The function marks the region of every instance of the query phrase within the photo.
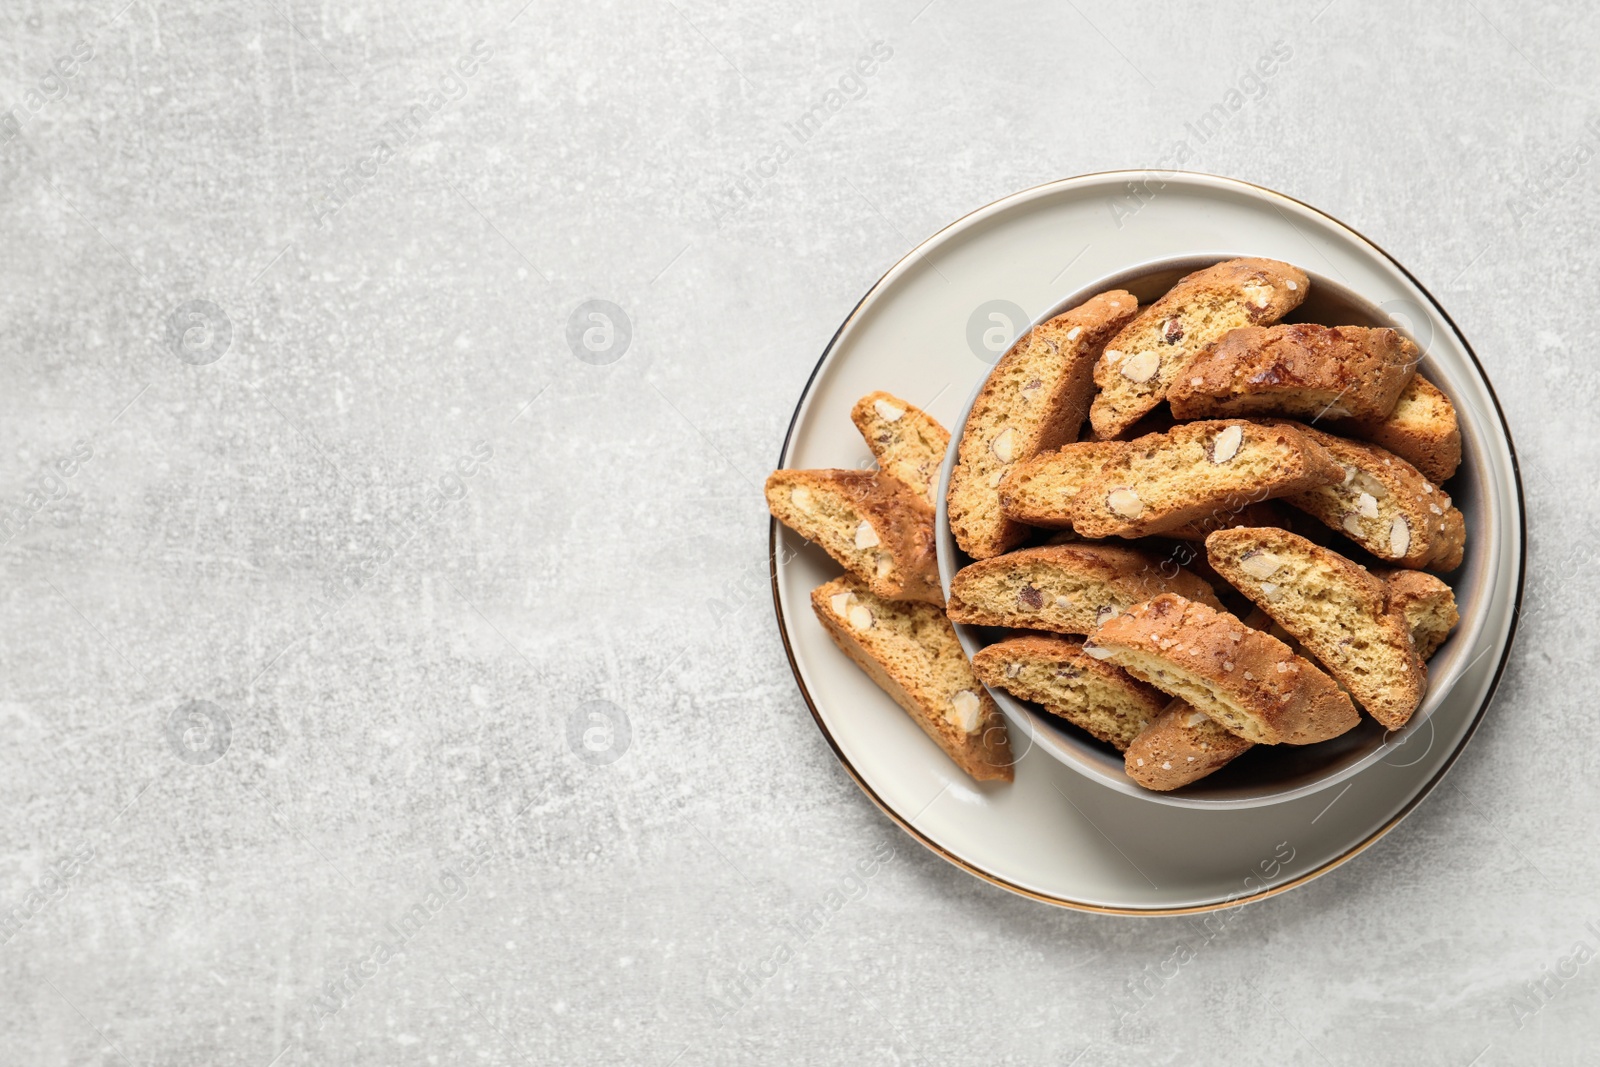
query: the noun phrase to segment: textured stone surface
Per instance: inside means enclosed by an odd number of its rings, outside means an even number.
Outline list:
[[[0,497],[4,502],[0,701],[0,1062],[22,1064],[828,1063],[1583,1063],[1593,1044],[1600,964],[1561,964],[1580,940],[1600,947],[1594,640],[1596,371],[1596,10],[1516,4],[1053,5],[530,4],[177,4],[104,0],[7,8],[0,159]],[[854,787],[810,721],[788,672],[767,601],[762,479],[814,360],[859,294],[918,239],[1004,193],[1073,173],[1168,162],[1188,136],[1188,166],[1275,186],[1350,222],[1405,262],[1454,314],[1499,389],[1526,468],[1531,549],[1529,612],[1494,714],[1438,794],[1365,855],[1305,888],[1239,912],[1208,942],[1185,920],[1110,919],[1046,909],[966,876],[900,835]],[[803,943],[784,928],[876,855],[868,890]],[[791,131],[864,56],[870,68],[803,141]],[[1202,145],[1184,129],[1236,86],[1250,95]],[[1120,1024],[1111,997],[1155,974],[1149,1005]],[[1257,95],[1245,72],[1280,40],[1291,54]],[[583,313],[592,299],[622,308],[629,340]]]

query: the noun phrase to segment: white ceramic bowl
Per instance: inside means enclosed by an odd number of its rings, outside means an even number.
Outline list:
[[[1472,405],[1457,405],[1463,441],[1462,466],[1445,487],[1464,514],[1468,532],[1465,561],[1455,573],[1444,576],[1454,587],[1463,622],[1429,664],[1429,687],[1422,706],[1397,737],[1364,714],[1359,725],[1338,738],[1308,746],[1257,746],[1218,772],[1182,789],[1162,794],[1139,787],[1124,773],[1122,756],[1105,743],[999,688],[989,689],[1021,739],[1097,782],[1127,794],[1160,804],[1188,807],[1246,807],[1280,803],[1342,782],[1391,753],[1394,744],[1429,726],[1430,719],[1464,666],[1460,656],[1474,644],[1473,635],[1486,618],[1484,563],[1495,551],[1497,500],[1482,491],[1482,458],[1489,450],[1485,434],[1505,435],[1498,422],[1485,426]],[[1458,377],[1466,368],[1435,358],[1433,350],[1440,338],[1431,318],[1415,302],[1391,300],[1383,306],[1298,262],[1311,279],[1307,300],[1285,321],[1337,325],[1390,326],[1407,333],[1425,354],[1419,371],[1450,395],[1459,395]],[[1127,289],[1147,306],[1184,274],[1232,257],[1213,253],[1170,257],[1136,264],[1068,293],[1034,322],[1043,322],[1108,289]],[[961,411],[941,473],[937,519],[937,547],[941,579],[947,595],[954,573],[971,561],[957,546],[946,515],[945,496],[963,428],[983,383],[981,379]],[[998,629],[958,625],[957,632],[969,656],[1003,634]]]

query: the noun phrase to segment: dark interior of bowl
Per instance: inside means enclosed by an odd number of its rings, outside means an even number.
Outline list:
[[[1225,802],[1296,789],[1329,776],[1366,757],[1396,738],[1365,714],[1357,727],[1334,739],[1309,746],[1256,746],[1217,772],[1189,786],[1164,795],[1187,800]],[[1426,352],[1432,339],[1429,316],[1405,299],[1377,306],[1334,281],[1302,266],[1311,281],[1306,301],[1284,321],[1330,325],[1385,326],[1400,330],[1414,341],[1425,355],[1418,370],[1435,381]],[[1157,299],[1185,274],[1231,257],[1218,255],[1170,260],[1136,267],[1098,283],[1097,292],[1120,287],[1136,295],[1142,306]],[[1037,723],[1103,755],[1107,768],[1121,774],[1122,757],[1113,748],[1032,704],[1016,701],[1033,710]],[[1458,476],[1445,487],[1468,517],[1477,512],[1471,478]],[[1382,565],[1339,535],[1330,533],[1329,546],[1366,566]],[[1002,629],[972,628],[988,644],[1004,636]],[[1065,312],[1080,301],[1075,297],[1050,310],[1046,318]],[[1472,448],[1472,434],[1463,432],[1463,449]],[[1471,470],[1470,456],[1464,456],[1461,473]],[[1152,429],[1165,428],[1158,415],[1152,418]],[[957,550],[962,566],[971,560]],[[1468,554],[1473,550],[1473,539],[1468,535]]]

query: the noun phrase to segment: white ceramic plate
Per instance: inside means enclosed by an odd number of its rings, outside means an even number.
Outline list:
[[[1480,722],[1509,651],[1522,589],[1524,541],[1522,498],[1511,443],[1497,402],[1469,347],[1439,305],[1392,258],[1339,222],[1277,192],[1206,175],[1115,172],[1068,179],[1009,196],[954,223],[911,252],[876,284],[844,322],[811,377],[785,439],[779,467],[867,467],[871,457],[848,417],[854,400],[875,388],[894,391],[954,428],[971,393],[1012,338],[1087,285],[1150,262],[1254,254],[1293,262],[1402,320],[1428,353],[1424,369],[1453,398],[1466,435],[1464,471],[1449,486],[1469,520],[1469,559],[1451,579],[1472,611],[1432,669],[1449,683],[1430,693],[1428,712],[1328,785],[1302,781],[1266,806],[1175,807],[1109,786],[1028,743],[1025,723],[1013,742],[1021,754],[1014,783],[975,784],[957,769],[908,717],[834,646],[810,611],[808,592],[839,572],[825,553],[772,523],[773,600],[798,684],[826,738],[867,794],[913,836],[960,867],[1023,895],[1084,910],[1156,914],[1212,909],[1286,890],[1336,866],[1388,831],[1438,782]]]

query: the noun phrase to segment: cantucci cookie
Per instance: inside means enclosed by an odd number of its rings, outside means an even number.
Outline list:
[[[1181,699],[1173,699],[1128,746],[1125,755],[1125,772],[1140,785],[1155,791],[1169,791],[1192,783],[1216,771],[1255,745],[1232,733],[1209,716]]]
[[[1461,620],[1454,595],[1450,587],[1437,577],[1422,571],[1402,570],[1373,572],[1384,580],[1388,610],[1402,618],[1409,629],[1419,656],[1425,660],[1430,659]]]
[[[1464,517],[1448,496],[1405,460],[1376,445],[1343,439],[1296,423],[1288,424],[1325,447],[1341,467],[1343,476],[1335,482],[1286,498],[1286,502],[1341,532],[1380,559],[1407,567],[1451,571],[1462,563],[1465,535]]]
[[[1242,497],[1250,502],[1295,494],[1342,479],[1343,471],[1324,448],[1290,426],[1235,419],[1180,424],[1166,433],[1146,435],[1131,442],[1082,487],[1072,503],[1072,527],[1083,537],[1137,537],[1160,533],[1202,519]]]
[[[1462,457],[1462,444],[1456,412],[1448,398],[1432,382],[1414,374],[1387,417],[1341,421],[1332,425],[1335,430],[1376,444],[1405,459],[1436,484],[1445,482],[1456,472]]]
[[[850,470],[778,470],[768,477],[764,491],[773,517],[805,538],[819,545],[840,564],[867,583],[876,595],[890,599],[922,600],[942,605],[933,538],[933,510],[911,487],[885,473]]]
[[[1186,276],[1109,341],[1094,368],[1094,382],[1100,388],[1089,412],[1096,438],[1116,438],[1163,401],[1182,367],[1197,353],[1235,328],[1276,323],[1303,301],[1310,286],[1306,274],[1289,264],[1268,259],[1249,258],[1226,261]]]
[[[1088,653],[1112,662],[1167,693],[1182,698],[1246,740],[1261,744],[1309,744],[1333,738],[1355,726],[1360,719],[1350,699],[1333,679],[1271,635],[1251,628],[1234,616],[1174,594],[1163,594],[1109,619],[1096,629],[1084,646]]]
[[[947,515],[960,548],[977,560],[997,556],[1022,542],[1027,528],[1001,513],[1000,484],[1012,465],[1077,439],[1093,389],[1092,369],[1106,339],[1124,325],[1137,310],[1137,299],[1121,290],[1097,295],[1082,305],[1037,326],[1020,338],[996,365],[975,400],[962,436],[947,495]]]
[[[1081,639],[1054,635],[1028,634],[1006,639],[981,649],[972,659],[973,670],[984,683],[1041,706],[1122,752],[1169,701],[1164,694],[1114,666],[1084,654]]]
[[[1017,464],[1007,473],[1000,486],[1000,506],[1007,518],[1032,526],[1063,529],[1071,527],[1071,503],[1083,485],[1094,478],[1108,461],[1119,456],[1128,445],[1123,442],[1084,441],[1065,445],[1058,450],[1041,454]]]
[[[1375,720],[1392,731],[1404,725],[1419,706],[1425,689],[1426,672],[1403,614],[1389,612],[1384,581],[1337,553],[1283,529],[1247,528],[1214,532],[1205,543],[1210,565],[1302,644]]]
[[[881,599],[854,576],[842,576],[815,589],[811,595],[813,610],[837,645],[906,711],[960,768],[977,780],[1013,780],[1013,764],[1005,723],[992,699],[975,676],[951,624],[937,605]]]
[[[886,392],[878,391],[862,397],[853,408],[851,417],[883,471],[910,485],[931,507],[934,503],[939,471],[947,450],[950,436],[943,426],[920,409]]]
[[[1175,379],[1166,396],[1174,417],[1183,419],[1272,414],[1315,420],[1323,418],[1387,418],[1411,378],[1420,355],[1415,345],[1394,329],[1297,323],[1234,329],[1196,355]]]
[[[953,577],[948,612],[952,621],[976,625],[999,626],[1073,634],[1089,634],[1102,621],[1160,593],[1173,592],[1220,607],[1209,585],[1166,559],[1131,548],[1094,544],[1057,544],[1024,549],[968,565]]]

